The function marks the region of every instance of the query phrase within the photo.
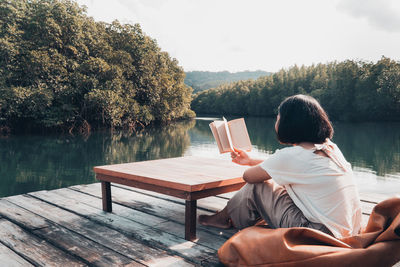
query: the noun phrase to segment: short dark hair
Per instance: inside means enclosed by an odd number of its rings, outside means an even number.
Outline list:
[[[323,143],[328,138],[332,138],[334,131],[327,114],[316,99],[310,96],[298,94],[287,98],[279,106],[278,110],[280,118],[278,123],[277,132],[277,138],[281,143],[294,144],[302,142]]]

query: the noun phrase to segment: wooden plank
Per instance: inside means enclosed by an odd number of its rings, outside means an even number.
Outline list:
[[[368,215],[370,215],[373,209],[376,205],[377,204],[373,203],[361,201],[360,206],[361,204],[361,209],[363,214]]]
[[[151,247],[156,247],[177,255],[196,263],[202,262],[205,258],[215,257],[216,251],[212,249],[183,239],[176,236],[145,225],[141,225],[135,222],[111,213],[106,213],[79,202],[75,195],[66,192],[67,189],[57,189],[59,190],[34,192],[29,194],[41,200],[51,203],[71,212],[78,214],[98,223],[130,236],[137,240],[138,240]],[[215,262],[218,262],[217,257]],[[82,193],[75,192],[75,193],[80,194]],[[68,191],[74,192],[73,190]]]
[[[365,202],[378,203],[385,200],[390,198],[395,197],[399,198],[400,197],[400,193],[398,194],[387,194],[387,195],[375,193],[360,193],[360,196],[361,200]],[[400,187],[399,190],[400,192]]]
[[[232,198],[233,196],[236,192],[228,192],[230,193],[226,193],[218,195],[217,197],[228,199]]]
[[[34,265],[39,266],[85,266],[87,265],[68,254],[56,248],[48,243],[29,233],[19,227],[11,222],[4,219],[0,220],[0,239],[3,244],[18,254],[24,256],[24,258]]]
[[[118,203],[125,206],[148,213],[161,218],[182,224],[185,222],[184,206],[184,201],[163,195],[160,195],[166,198],[157,198],[152,196],[153,192],[146,192],[149,194],[142,194],[134,191],[130,191],[117,187],[113,187],[113,196],[112,196],[114,203]],[[101,197],[99,183],[87,185],[75,186],[70,188],[98,197]],[[199,230],[201,230],[214,233],[215,235],[219,235],[221,229],[206,227],[200,225],[197,227],[199,235]],[[222,236],[229,237],[238,231],[234,229],[222,229]],[[210,213],[198,208],[198,214],[205,214],[209,215]],[[171,199],[173,199],[180,202],[176,202]],[[197,202],[201,203],[202,199]],[[221,201],[227,201],[222,199],[221,199]]]
[[[37,230],[36,233],[44,238],[50,238],[54,239],[62,246],[69,250],[73,249],[80,253],[82,249],[83,256],[90,257],[87,261],[96,265],[102,265],[102,257],[105,257],[104,264],[110,266],[113,264],[118,264],[118,257],[126,258],[120,254],[129,257],[128,262],[134,260],[138,261],[145,265],[156,262],[160,259],[164,262],[173,262],[185,265],[188,263],[181,258],[167,254],[162,250],[149,247],[112,229],[95,223],[87,219],[37,199],[27,196],[17,196],[8,198],[9,201],[13,201],[20,206],[30,210],[31,212],[44,217],[48,220],[69,230],[70,234],[65,236],[66,230],[60,229],[48,228]],[[79,238],[76,233],[91,240],[75,241]],[[87,251],[89,246],[91,250],[97,249],[95,252]],[[103,246],[113,250],[114,252],[101,247]],[[33,213],[28,217],[34,217]],[[59,234],[60,240],[57,239]],[[111,258],[114,262],[110,262]]]
[[[21,257],[13,251],[7,247],[0,243],[0,262],[2,266],[13,267],[20,267],[33,266],[33,265]]]
[[[43,228],[48,226],[49,224],[44,218],[36,216],[32,216],[31,212],[16,205],[10,202],[5,199],[0,199],[0,214],[9,220],[13,222],[18,222],[19,224],[23,224],[26,229],[33,230]]]
[[[185,267],[196,266],[196,265],[186,261],[182,260],[182,258],[176,256],[172,257],[170,256],[166,256],[168,257],[160,258],[159,258],[146,262],[146,266],[157,267],[163,267],[168,266],[172,267],[174,266],[181,267]],[[212,261],[215,262],[215,260]]]
[[[84,237],[62,227],[51,225],[51,226],[33,231],[36,235],[69,252],[85,260],[91,265],[107,267],[112,266],[125,266],[129,264],[129,266],[145,266],[135,261],[131,258],[129,258],[113,250],[107,248],[98,243]]]
[[[194,242],[198,243],[213,249],[217,250],[230,238],[225,235],[223,235],[223,231],[214,227],[213,231],[208,231],[201,229],[197,228],[197,238]],[[170,221],[166,221],[157,226],[157,229],[172,234],[181,238],[185,238],[185,234],[183,230],[183,226],[175,222]]]

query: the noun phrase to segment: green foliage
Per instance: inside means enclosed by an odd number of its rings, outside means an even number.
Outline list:
[[[199,71],[191,71],[186,73],[185,84],[193,88],[193,92],[196,93],[207,89],[216,87],[226,83],[228,83],[241,80],[256,79],[262,76],[272,74],[264,71],[245,71],[233,73],[226,71],[219,72]]]
[[[283,69],[273,75],[261,77],[254,81],[240,81],[204,91],[196,94],[192,102],[192,108],[196,113],[205,114],[272,116],[276,115],[276,109],[283,99],[294,94],[310,94],[319,100],[330,116],[334,120],[362,121],[391,120],[400,120],[400,63],[383,56],[378,62],[374,63],[348,60],[343,62],[334,62],[327,64],[320,64],[307,67],[292,67],[287,70]]]
[[[95,21],[86,15],[86,10],[73,1],[65,0],[6,0],[0,2],[0,126],[15,129],[53,128],[76,129],[87,127],[134,128],[138,125],[144,126],[154,121],[167,122],[176,119],[194,116],[194,112],[190,110],[191,88],[184,84],[185,74],[175,59],[171,59],[167,52],[162,52],[155,41],[143,33],[139,25],[123,25],[116,21],[110,24]]]

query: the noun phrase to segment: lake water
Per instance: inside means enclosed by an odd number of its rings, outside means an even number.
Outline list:
[[[199,118],[192,121],[184,121],[161,127],[153,127],[134,134],[125,133],[95,132],[89,136],[53,135],[22,135],[6,137],[0,137],[0,197],[25,193],[40,190],[49,190],[79,184],[84,184],[96,182],[92,166],[130,162],[188,155],[198,155],[207,157],[230,158],[229,154],[220,155],[208,125],[213,118]],[[334,123],[335,133],[333,140],[341,149],[346,158],[352,165],[355,172],[359,191],[368,193],[373,192],[391,196],[400,194],[400,123],[364,123],[360,124],[340,123]],[[250,154],[255,157],[264,158],[282,146],[276,140],[274,129],[274,120],[267,118],[246,118],[246,123],[254,149]]]

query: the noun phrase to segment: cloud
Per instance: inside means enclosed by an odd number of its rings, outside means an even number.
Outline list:
[[[116,19],[123,23],[139,23],[145,34],[156,40],[161,49],[177,59],[186,70],[237,71],[248,69],[261,69],[273,71],[296,64],[310,65],[314,63],[350,59],[379,60],[382,55],[400,60],[400,21],[400,0],[333,0],[329,1],[313,0],[253,0],[249,1],[237,0],[135,0],[76,0],[81,4],[87,5],[89,15],[100,21],[111,22]]]
[[[337,4],[337,9],[346,13],[356,18],[361,18],[365,19],[370,25],[382,30],[389,32],[400,32],[400,6],[399,1],[395,0],[342,0]]]

